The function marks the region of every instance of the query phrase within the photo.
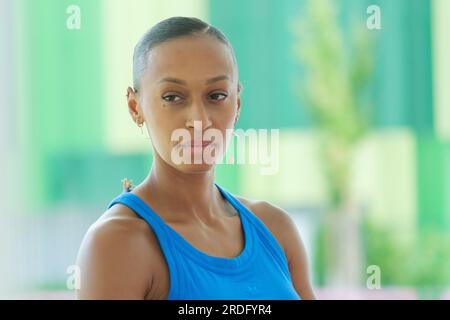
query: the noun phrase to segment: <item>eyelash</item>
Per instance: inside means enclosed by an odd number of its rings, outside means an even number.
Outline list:
[[[179,95],[175,94],[171,94],[164,96],[161,98],[167,102],[172,103],[179,103],[179,101],[174,101],[173,98],[178,98],[182,99],[183,98]],[[212,99],[216,101],[221,101],[226,99],[228,96],[227,94],[219,92],[216,92],[211,94],[210,93],[209,97],[217,95],[221,95],[224,97],[220,99]],[[165,100],[168,98],[170,98],[169,100]]]

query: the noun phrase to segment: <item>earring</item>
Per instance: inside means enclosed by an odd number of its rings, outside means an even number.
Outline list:
[[[137,124],[141,131],[142,136],[143,134],[143,128],[142,130],[143,124],[145,122],[142,122]]]

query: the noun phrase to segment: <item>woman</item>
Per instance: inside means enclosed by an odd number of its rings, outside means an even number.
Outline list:
[[[76,295],[81,299],[315,299],[309,280],[308,263],[303,244],[293,221],[285,211],[264,201],[255,201],[232,195],[214,182],[214,161],[191,161],[177,162],[174,155],[187,153],[187,160],[200,156],[204,160],[202,152],[213,145],[218,156],[226,147],[227,140],[205,138],[171,141],[172,133],[181,129],[195,137],[213,129],[225,136],[234,126],[240,114],[240,89],[237,64],[231,45],[219,30],[196,18],[174,17],[159,22],[145,34],[135,48],[133,59],[133,72],[134,88],[127,88],[129,114],[140,128],[145,122],[152,143],[154,158],[150,172],[144,181],[132,189],[128,185],[123,193],[113,200],[104,214],[91,226],[82,242],[77,262],[81,272],[81,285]]]

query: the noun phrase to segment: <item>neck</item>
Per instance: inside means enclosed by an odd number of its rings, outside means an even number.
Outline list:
[[[172,167],[155,154],[155,156],[151,171],[141,185],[144,193],[150,198],[153,199],[158,203],[163,203],[168,212],[175,213],[177,220],[181,219],[185,221],[197,220],[204,223],[210,223],[218,219],[219,213],[223,211],[224,201],[214,182],[215,173],[214,168],[203,172],[193,173],[184,173]]]

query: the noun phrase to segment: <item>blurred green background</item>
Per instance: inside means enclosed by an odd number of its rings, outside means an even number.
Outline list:
[[[218,165],[217,182],[235,194],[269,201],[287,210],[295,219],[309,254],[313,284],[319,298],[405,299],[450,298],[450,37],[450,0],[172,0],[168,1],[130,0],[0,0],[0,109],[0,141],[2,177],[0,223],[0,296],[7,298],[73,298],[73,292],[66,288],[68,266],[74,264],[79,245],[86,230],[106,208],[107,204],[122,191],[121,179],[126,177],[138,184],[148,173],[152,159],[151,145],[130,119],[125,99],[126,87],[131,85],[132,50],[141,35],[156,22],[174,15],[199,17],[219,28],[229,37],[237,56],[241,81],[244,86],[241,115],[236,128],[280,129],[279,170],[275,175],[262,175],[256,165]],[[381,29],[369,29],[366,21],[373,15],[366,11],[371,4],[380,8]],[[66,26],[72,4],[80,8],[80,29],[71,29]],[[381,288],[372,290],[368,282],[370,265],[379,267]]]

